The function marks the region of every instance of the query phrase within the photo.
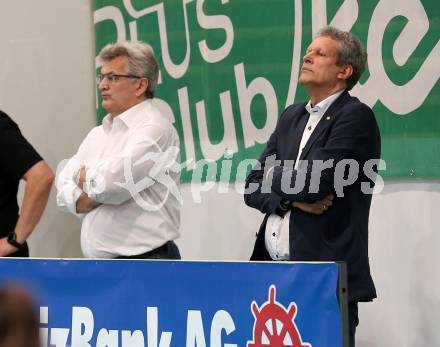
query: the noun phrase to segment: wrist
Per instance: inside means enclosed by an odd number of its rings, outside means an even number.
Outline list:
[[[26,241],[19,242],[18,238],[17,240],[17,233],[16,235],[15,231],[11,231],[7,236],[7,238],[6,239],[8,244],[14,247],[18,250],[22,248],[25,242]]]

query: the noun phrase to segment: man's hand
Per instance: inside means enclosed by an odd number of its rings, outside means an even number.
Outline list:
[[[9,255],[17,251],[18,249],[7,242],[7,237],[4,237],[0,239],[0,257],[4,257]]]
[[[80,196],[76,202],[76,212],[79,213],[88,213],[101,204],[90,198],[88,196],[84,191]],[[76,183],[81,190],[85,189],[83,188],[86,178],[86,171],[84,166],[83,165],[79,171],[78,171],[76,179]]]
[[[78,186],[81,190],[84,190],[83,187],[86,177],[86,171],[84,166],[82,166],[78,173],[76,178],[76,182]]]
[[[334,196],[333,194],[329,194],[321,200],[317,201],[313,203],[295,202],[293,202],[293,207],[296,207],[305,212],[311,213],[313,214],[320,215],[324,213],[333,203]]]
[[[76,202],[76,212],[79,213],[88,213],[101,204],[90,198],[83,192],[80,196]]]

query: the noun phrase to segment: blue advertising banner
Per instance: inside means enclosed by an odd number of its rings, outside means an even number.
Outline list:
[[[45,346],[60,346],[89,347],[93,346],[170,347],[299,347],[342,346],[341,317],[337,298],[338,266],[334,263],[260,263],[108,260],[66,260],[0,259],[0,285],[4,286],[11,282],[21,284],[31,291],[40,306],[40,330]]]

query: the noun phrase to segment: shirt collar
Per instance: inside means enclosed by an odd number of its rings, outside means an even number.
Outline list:
[[[144,119],[147,115],[146,111],[150,108],[152,103],[151,99],[147,99],[133,106],[121,114],[114,118],[109,114],[104,117],[102,123],[105,132],[110,131],[114,124],[124,124],[128,128],[133,128],[139,124],[139,120]]]
[[[344,89],[343,89],[328,97],[317,104],[313,107],[311,105],[311,100],[307,103],[305,107],[307,111],[310,115],[319,114],[319,115],[323,115],[335,100],[343,93]]]

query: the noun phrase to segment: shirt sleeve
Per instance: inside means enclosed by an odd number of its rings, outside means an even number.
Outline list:
[[[0,122],[0,166],[2,170],[13,179],[20,180],[30,168],[43,159],[27,140],[23,136],[19,128],[15,122],[3,113],[1,113]]]
[[[88,196],[100,203],[117,205],[121,204],[158,181],[163,184],[172,183],[167,170],[179,171],[179,147],[171,146],[172,134],[170,129],[157,125],[147,125],[133,131],[129,141],[122,152],[106,158],[88,164],[86,168],[86,178],[84,189]]]
[[[78,159],[76,154],[70,159],[66,159],[59,163],[57,169],[55,185],[57,190],[56,200],[58,206],[75,215],[81,219],[82,215],[76,212],[76,202],[83,191],[76,185],[75,178],[81,167],[80,161]]]
[[[84,154],[87,150],[89,139],[93,130],[87,135],[87,136],[81,144],[76,154],[72,158],[63,160],[58,164],[56,174],[55,186],[57,190],[57,195],[56,197],[57,205],[63,209],[73,214],[79,218],[81,218],[85,215],[76,213],[76,203],[83,191],[78,186],[76,182],[76,178],[84,162]]]

